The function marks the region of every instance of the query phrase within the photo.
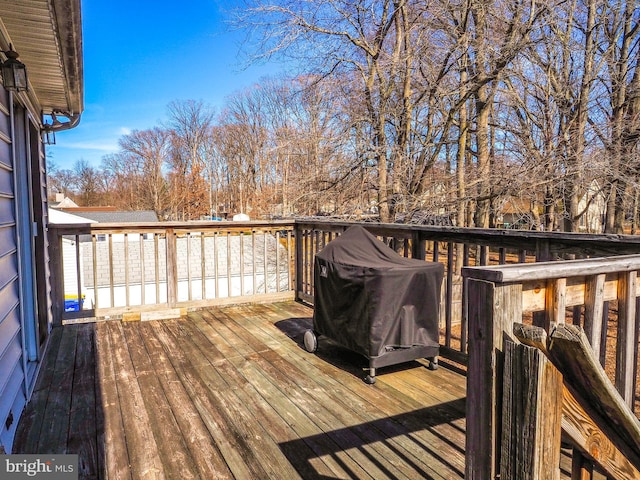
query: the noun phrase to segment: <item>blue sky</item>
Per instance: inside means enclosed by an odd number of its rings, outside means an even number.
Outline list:
[[[237,0],[185,0],[178,2],[135,0],[111,0],[104,2],[83,0],[85,109],[79,126],[72,130],[60,132],[56,135],[56,145],[48,147],[49,160],[59,169],[72,167],[77,160],[83,159],[98,167],[103,156],[117,151],[117,142],[121,136],[135,129],[147,129],[167,121],[167,105],[173,100],[200,100],[220,111],[226,97],[255,83],[265,76],[276,74],[279,67],[275,65],[257,65],[244,69],[238,51],[242,33],[232,31],[227,24],[229,16],[227,11]]]

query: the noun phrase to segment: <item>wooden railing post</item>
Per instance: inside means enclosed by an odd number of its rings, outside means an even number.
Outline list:
[[[64,311],[64,275],[63,266],[62,243],[62,237],[57,229],[49,225],[49,234],[50,274],[52,279],[51,284],[52,324],[57,326],[62,324],[62,314]]]
[[[177,258],[177,249],[176,234],[174,228],[166,228],[166,258],[167,298],[168,305],[171,309],[176,306],[178,295],[178,281]]]
[[[536,239],[536,251],[535,249],[536,262],[543,262],[552,260],[552,256],[550,246],[550,239],[545,239],[539,238],[541,239]]]
[[[618,322],[616,358],[616,368],[615,385],[629,407],[633,410],[635,395],[634,389],[635,385],[635,366],[637,348],[636,331],[636,311],[637,271],[632,271],[619,274],[618,283]]]
[[[605,304],[604,299],[604,287],[606,278],[605,274],[588,276],[585,287],[585,312],[584,329],[593,351],[596,358],[600,358],[602,332],[603,330],[603,317]]]
[[[304,271],[304,248],[303,229],[297,222],[294,227],[295,255],[294,261],[295,263],[295,297],[298,301],[302,299]]]
[[[517,343],[512,339],[505,340],[504,386],[501,459],[500,477],[515,480],[538,479],[556,480],[560,478],[561,422],[562,416],[563,376],[540,349]]]
[[[469,315],[469,360],[467,376],[467,407],[474,415],[468,415],[466,427],[466,469],[465,478],[476,480],[494,480],[499,472],[500,457],[503,365],[503,343],[505,335],[511,335],[514,318],[520,320],[522,313],[522,286],[518,284],[499,284],[469,277],[468,281]]]
[[[412,253],[411,251],[412,258],[424,260],[425,258],[425,252],[426,240],[422,236],[420,231],[414,230],[412,233]]]

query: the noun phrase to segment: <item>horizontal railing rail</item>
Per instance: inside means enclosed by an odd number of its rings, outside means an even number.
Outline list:
[[[294,246],[292,222],[200,222],[178,223],[161,223],[50,225],[51,267],[54,279],[52,293],[54,319],[58,321],[112,316],[153,318],[164,315],[173,315],[181,309],[251,301],[273,301],[294,298]]]
[[[467,377],[467,403],[473,406],[475,414],[467,418],[466,466],[468,479],[494,479],[500,472],[500,447],[503,392],[510,390],[510,382],[522,382],[528,375],[511,373],[507,378],[503,376],[504,350],[505,339],[512,338],[514,323],[532,323],[550,334],[555,326],[567,323],[577,324],[583,328],[595,359],[599,360],[628,409],[632,412],[637,403],[636,390],[638,343],[638,311],[636,307],[640,291],[636,277],[640,268],[640,255],[624,256],[542,263],[464,268],[462,273],[468,287],[469,323],[470,338]],[[596,454],[585,450],[582,444],[574,453],[574,458],[595,462],[603,459],[591,457]]]

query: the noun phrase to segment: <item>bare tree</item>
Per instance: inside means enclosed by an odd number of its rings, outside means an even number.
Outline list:
[[[82,206],[92,206],[99,205],[101,202],[100,174],[98,170],[90,165],[86,160],[80,159],[74,165],[74,174],[77,184],[77,199]]]
[[[249,211],[256,217],[264,214],[367,213],[377,207],[380,220],[411,219],[414,213],[452,216],[460,226],[496,226],[503,204],[517,204],[534,228],[578,230],[589,209],[603,196],[608,197],[607,231],[622,231],[625,214],[638,211],[640,112],[640,29],[637,2],[621,0],[588,0],[535,2],[518,0],[254,0],[251,6],[239,13],[239,20],[258,42],[254,58],[293,58],[299,69],[295,76],[267,79],[230,97],[218,118],[204,104],[192,100],[171,102],[169,126],[124,137],[120,152],[106,163],[104,173],[131,207],[170,205],[166,218],[189,219],[220,212]],[[143,199],[136,182],[153,182],[148,192],[153,200]]]
[[[169,175],[170,191],[171,217],[175,219],[188,220],[211,214],[209,202],[209,189],[206,181],[207,163],[207,144],[213,119],[213,112],[201,102],[190,100],[185,101],[174,101],[169,104],[169,124],[171,135],[171,144],[169,160],[170,171]]]
[[[70,169],[50,169],[48,173],[48,188],[49,192],[61,193],[66,197],[71,197],[75,195],[75,189],[77,182],[76,174]]]
[[[118,192],[117,200],[127,209],[133,209],[153,210],[160,218],[164,218],[169,209],[168,186],[163,170],[168,160],[170,144],[169,140],[170,136],[168,131],[159,127],[155,127],[149,130],[135,130],[119,139],[120,153],[103,158],[103,171],[111,173],[115,187]]]
[[[623,2],[588,1],[564,3],[546,11],[535,38],[511,70],[504,83],[506,103],[511,104],[509,121],[503,120],[500,127],[509,133],[510,151],[526,165],[526,178],[530,180],[529,193],[543,211],[544,217],[541,222],[547,230],[559,227],[574,231],[578,230],[590,205],[599,197],[609,197],[607,213],[609,231],[622,231],[623,202],[626,182],[633,176],[621,158],[632,159],[631,151],[624,153],[622,134],[625,125],[634,125],[627,116],[627,91],[633,88],[631,75],[634,63],[630,38],[639,34],[631,19],[631,8]],[[632,137],[626,143],[633,151],[637,143]],[[594,188],[594,180],[600,188]]]
[[[605,115],[610,118],[610,125],[605,130],[610,133],[602,138],[607,149],[611,162],[608,178],[608,201],[605,227],[607,233],[622,233],[625,210],[625,194],[636,190],[638,182],[637,143],[640,132],[640,73],[637,68],[640,57],[640,19],[637,2],[629,1],[606,2],[599,21],[603,34],[603,40],[601,48],[607,67],[601,79],[610,96]]]
[[[490,226],[490,205],[492,197],[491,166],[491,148],[489,123],[494,107],[495,95],[507,68],[517,57],[530,40],[530,34],[537,26],[538,18],[545,7],[537,3],[518,0],[504,3],[490,0],[470,0],[462,3],[462,7],[468,14],[459,15],[464,19],[468,34],[468,52],[465,56],[469,70],[468,81],[463,87],[466,93],[473,100],[475,127],[475,151],[478,181],[475,220],[476,226],[485,227]]]
[[[412,115],[410,68],[413,50],[410,40],[410,14],[407,1],[384,0],[370,3],[339,0],[308,1],[304,0],[284,0],[279,2],[259,3],[246,11],[242,19],[257,28],[262,35],[261,55],[268,56],[279,53],[303,59],[320,77],[330,75],[356,82],[353,89],[359,96],[353,99],[362,105],[360,122],[364,122],[369,135],[368,154],[376,169],[379,208],[382,221],[388,221],[392,218],[393,175],[389,176],[396,164],[401,168],[409,136],[409,123]],[[396,103],[398,92],[401,99]],[[393,108],[398,108],[394,116]],[[388,134],[391,127],[393,134]]]

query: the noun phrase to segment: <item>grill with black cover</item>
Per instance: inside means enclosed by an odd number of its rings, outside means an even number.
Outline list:
[[[327,244],[315,257],[314,270],[314,283],[315,287],[313,329],[306,332],[304,337],[306,350],[315,351],[317,347],[317,335],[324,335],[345,347],[368,358],[370,371],[365,380],[369,383],[375,382],[375,369],[425,357],[430,359],[430,368],[436,368],[439,349],[439,334],[438,330],[440,294],[444,268],[440,263],[402,257],[361,226],[352,226],[340,236]]]

